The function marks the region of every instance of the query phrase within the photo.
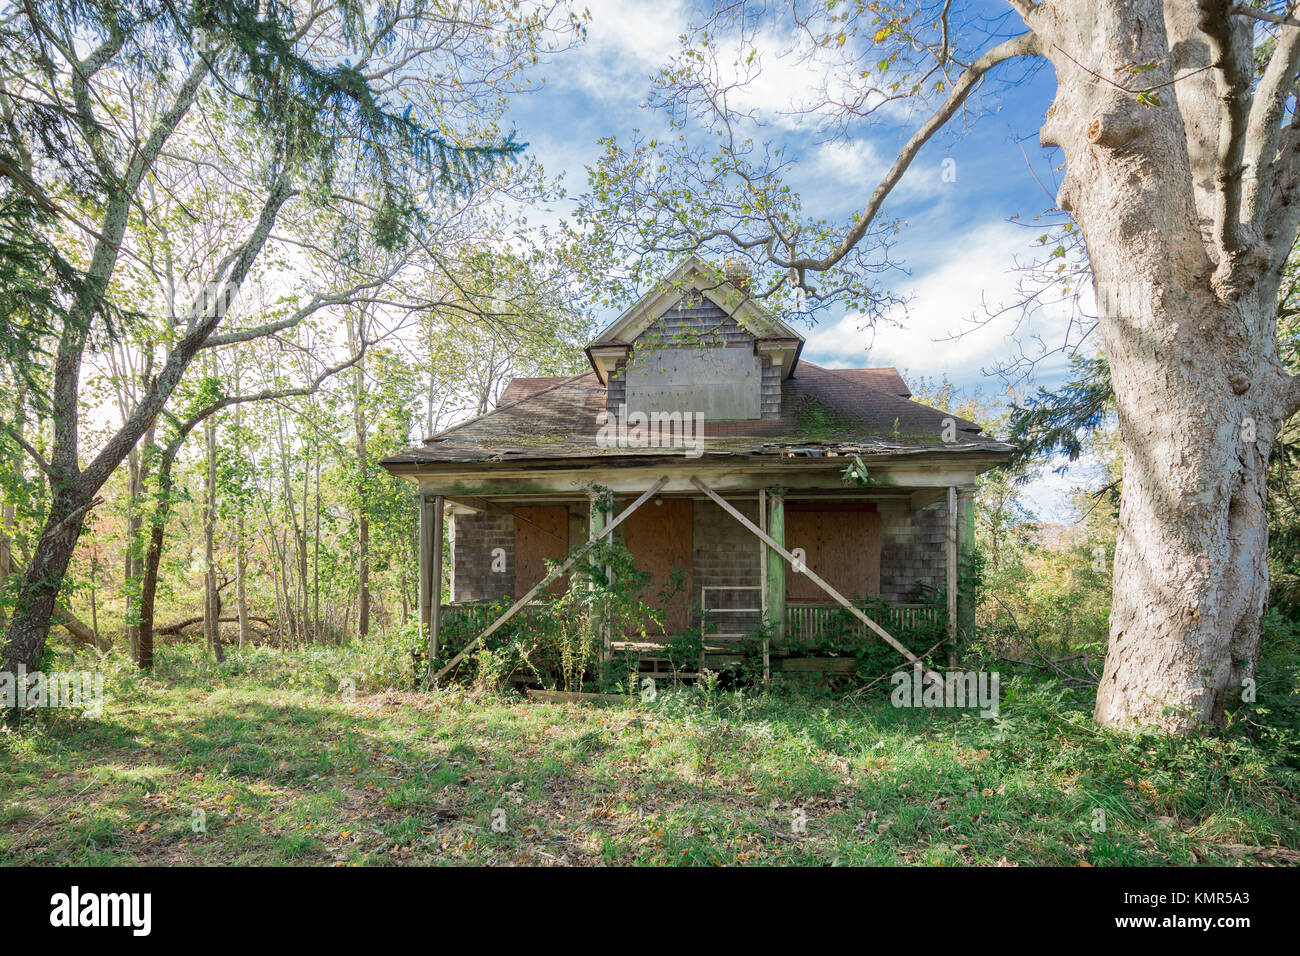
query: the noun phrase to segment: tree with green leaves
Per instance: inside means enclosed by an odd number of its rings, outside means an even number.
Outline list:
[[[45,451],[10,426],[6,433],[38,465],[50,487],[49,508],[22,581],[3,656],[3,669],[38,668],[56,600],[85,519],[105,482],[158,419],[200,352],[284,333],[321,311],[384,285],[385,277],[359,278],[356,286],[301,297],[275,318],[230,324],[243,285],[272,246],[285,213],[306,221],[312,208],[342,208],[385,249],[420,244],[420,223],[449,196],[471,193],[523,148],[496,128],[502,99],[523,69],[575,23],[545,5],[526,8],[487,0],[448,10],[436,4],[370,8],[355,2],[253,3],[219,0],[184,8],[163,0],[124,4],[109,0],[69,3],[32,0],[0,22],[0,173],[6,218],[0,248],[6,299],[36,281],[31,264],[47,250],[56,253],[42,292],[16,319],[32,334],[14,336],[39,369],[28,406],[51,425]],[[114,286],[125,265],[143,255],[149,190],[173,189],[179,179],[217,175],[233,183],[249,214],[200,264],[187,305],[148,312],[123,302]],[[80,441],[84,411],[77,401],[87,349],[100,349],[125,329],[147,324],[156,328],[153,368],[125,422],[89,454]],[[224,137],[235,137],[241,149],[226,151]]]

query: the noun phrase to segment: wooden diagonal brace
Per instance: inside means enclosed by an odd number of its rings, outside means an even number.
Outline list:
[[[562,576],[598,541],[608,537],[621,523],[668,483],[668,476],[663,476],[612,521],[571,554],[564,563],[556,567],[525,595],[517,601],[476,638],[468,644],[440,670],[432,678],[436,682],[457,664],[482,641],[498,630],[540,592],[558,578]]]

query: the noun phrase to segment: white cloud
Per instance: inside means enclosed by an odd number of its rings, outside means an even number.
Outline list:
[[[1017,329],[1020,313],[1016,309],[976,326],[970,319],[986,319],[988,311],[1017,302],[1017,287],[1022,278],[1015,268],[1017,258],[1022,264],[1032,257],[1033,232],[1008,223],[999,222],[968,230],[951,232],[942,248],[928,250],[926,266],[909,282],[896,283],[896,292],[913,295],[907,309],[897,308],[873,329],[864,327],[861,315],[851,314],[810,331],[804,353],[814,362],[840,366],[896,366],[914,377],[947,378],[966,387],[979,384],[981,368],[988,368],[1012,355],[1018,338],[1040,333],[1048,343],[1056,344],[1063,332],[1063,315],[1044,314]]]
[[[861,328],[861,316],[849,315],[808,332],[804,355],[811,361],[833,367],[896,366],[914,383],[920,377],[937,380],[946,377],[964,391],[982,387],[987,395],[1001,384],[983,377],[981,371],[1015,354],[1017,338],[1039,333],[1048,345],[1058,345],[1064,332],[1064,315],[1044,313],[1032,328],[1015,329],[1019,314],[1014,312],[977,327],[968,320],[987,316],[986,309],[1017,302],[1017,286],[1021,278],[1015,266],[1033,258],[1035,232],[1001,221],[966,231],[949,232],[947,242],[927,256],[926,267],[909,283],[898,283],[898,292],[912,291],[913,298],[906,313],[899,309],[889,316],[901,324],[881,324],[874,330]],[[1040,520],[1070,523],[1076,518],[1069,496],[1072,490],[1091,481],[1094,470],[1085,463],[1076,464],[1063,476],[1050,470],[1063,462],[1053,461],[1025,487],[1026,504]],[[1063,359],[1053,355],[1037,372],[1058,371]]]
[[[855,206],[865,201],[896,159],[896,151],[884,152],[870,140],[860,138],[821,143],[807,161],[807,172],[800,172],[800,178],[817,184],[811,189],[800,189],[806,198],[820,193],[837,195],[842,200],[847,196]],[[944,185],[941,166],[928,167],[919,161],[913,163],[890,194],[890,208],[901,202],[929,199],[942,193]]]
[[[863,62],[874,62],[871,43],[851,42],[841,48],[833,45],[813,45],[804,31],[785,23],[772,25],[743,42],[738,33],[712,37],[719,50],[720,80],[724,84],[741,83],[729,92],[729,105],[738,112],[750,112],[763,122],[789,130],[816,130],[843,109],[835,104],[853,103],[857,112],[877,111],[878,117],[897,122],[907,120],[917,107],[909,98],[892,99],[872,88],[886,86],[888,76],[859,77]]]
[[[679,38],[687,29],[687,6],[682,0],[591,0],[585,4],[590,14],[587,42],[564,62],[563,76],[597,99],[604,100],[630,98],[634,102],[645,96],[649,86],[648,78],[668,61],[679,49]]]
[[[846,182],[878,179],[887,167],[885,157],[866,139],[823,143],[817,150],[812,161],[814,170],[820,174],[832,176]]]

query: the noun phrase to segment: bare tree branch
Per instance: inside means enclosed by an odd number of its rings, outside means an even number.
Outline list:
[[[769,256],[775,264],[797,271],[799,284],[803,284],[805,270],[824,271],[841,261],[866,234],[888,195],[901,179],[922,147],[950,120],[987,72],[998,64],[1020,57],[1042,55],[1043,51],[1037,35],[1030,31],[1003,42],[977,59],[963,72],[943,105],[913,135],[904,146],[891,168],[887,171],[853,226],[830,254],[819,259],[805,257],[784,260],[775,255]]]

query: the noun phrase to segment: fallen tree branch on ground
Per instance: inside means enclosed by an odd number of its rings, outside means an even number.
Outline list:
[[[173,635],[178,634],[185,628],[201,622],[204,615],[196,615],[168,624],[157,627],[155,633],[159,635]],[[249,615],[248,620],[262,623],[269,628],[272,623],[268,618]],[[222,623],[233,623],[239,620],[234,616],[224,616],[217,620]]]

